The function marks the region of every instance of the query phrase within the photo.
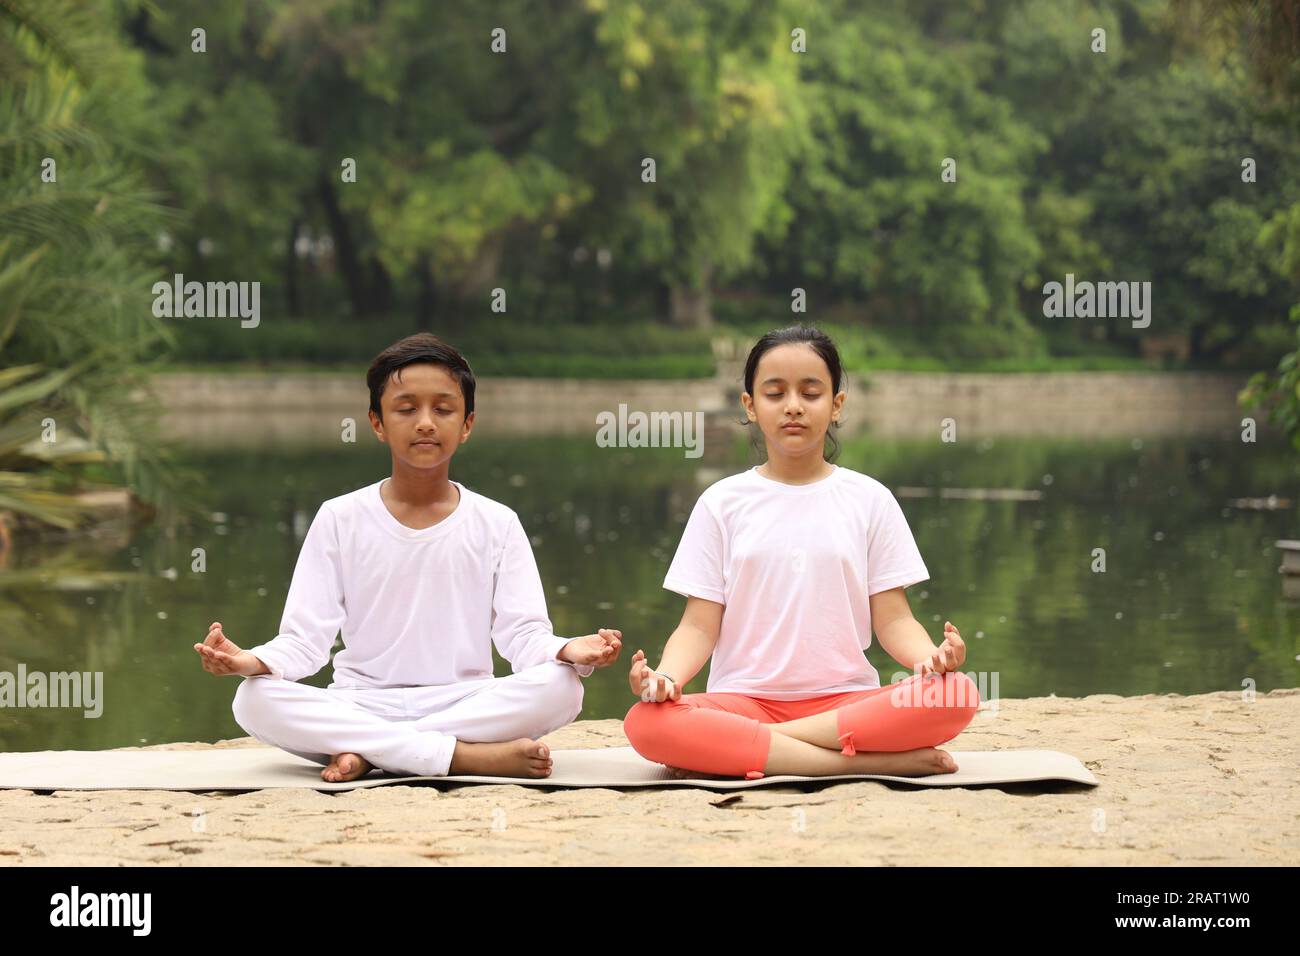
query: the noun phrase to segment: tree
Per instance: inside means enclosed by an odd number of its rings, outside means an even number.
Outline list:
[[[1215,4],[1205,0],[1175,0],[1185,16],[1184,42],[1200,46],[1220,61],[1242,55],[1250,65],[1256,80],[1256,95],[1277,105],[1279,121],[1293,138],[1300,129],[1300,19],[1300,0],[1224,0]],[[1254,374],[1239,398],[1245,409],[1265,409],[1296,448],[1300,450],[1300,199],[1293,194],[1291,200],[1278,208],[1259,229],[1257,241],[1274,273],[1289,284],[1294,304],[1289,311],[1289,319],[1296,324],[1294,349],[1282,356],[1274,372]]]
[[[171,477],[151,431],[153,418],[132,393],[143,382],[146,359],[169,335],[151,312],[149,294],[155,271],[151,250],[155,235],[167,217],[143,182],[132,133],[147,115],[149,92],[136,61],[113,41],[112,26],[99,11],[72,0],[6,1],[0,5],[0,351],[5,369],[0,374],[0,511],[68,528],[86,517],[72,494],[86,477],[122,476],[147,499],[158,500]]]

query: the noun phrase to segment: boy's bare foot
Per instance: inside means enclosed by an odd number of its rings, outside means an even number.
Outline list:
[[[957,764],[949,752],[935,748],[921,748],[898,752],[860,752],[848,760],[855,765],[847,772],[860,773],[874,773],[898,776],[924,776],[956,772]]]
[[[454,775],[467,774],[539,778],[549,776],[553,767],[548,746],[539,742],[525,737],[508,742],[476,743],[457,740],[449,772]]]
[[[332,761],[321,773],[322,778],[328,782],[346,782],[359,778],[371,770],[372,766],[366,759],[355,753],[343,753],[334,757]]]

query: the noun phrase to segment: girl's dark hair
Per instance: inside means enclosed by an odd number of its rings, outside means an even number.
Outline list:
[[[744,391],[752,396],[755,374],[761,357],[775,347],[787,344],[807,344],[823,359],[831,375],[832,395],[839,393],[843,375],[842,363],[837,348],[830,337],[815,327],[798,325],[770,331],[761,337],[750,350],[744,369]],[[828,430],[827,437],[831,444],[831,450],[825,460],[832,461],[839,454],[839,444],[832,432]],[[839,428],[840,422],[835,420],[832,427]],[[745,419],[741,423],[747,426],[752,423]]]
[[[412,364],[427,363],[442,366],[457,382],[464,397],[466,418],[475,408],[475,378],[465,358],[457,349],[428,332],[421,332],[403,338],[383,350],[374,360],[368,370],[366,379],[370,394],[370,408],[382,421],[382,414],[380,401],[392,373]]]

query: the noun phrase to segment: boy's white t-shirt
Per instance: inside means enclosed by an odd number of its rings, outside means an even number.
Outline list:
[[[837,465],[831,475],[811,484],[791,485],[761,476],[755,468],[720,480],[700,494],[663,584],[666,589],[726,605],[712,658],[706,691],[735,693],[780,700],[791,700],[880,687],[879,675],[863,654],[872,641],[869,595],[895,587],[906,587],[930,578],[902,510],[891,491],[874,478]]]
[[[389,512],[380,495],[381,481],[323,502],[308,529],[294,571],[277,637],[250,649],[272,672],[264,677],[297,680],[314,674],[326,664],[340,630],[345,647],[335,655],[332,687],[369,688],[445,685],[493,678],[490,640],[516,672],[553,659],[568,639],[554,635],[531,545],[514,510],[452,481],[461,496],[456,508],[439,523],[417,531],[402,524]],[[593,673],[594,665],[571,665],[584,677]]]

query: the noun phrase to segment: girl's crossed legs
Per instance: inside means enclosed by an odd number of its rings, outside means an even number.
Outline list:
[[[624,731],[633,748],[648,760],[703,773],[754,778],[769,774],[825,775],[860,772],[911,775],[950,772],[956,768],[951,757],[932,748],[957,736],[969,723],[979,705],[979,693],[972,679],[956,671],[937,677],[912,676],[899,684],[796,701],[781,701],[733,693],[685,694],[677,701],[635,704],[625,717]]]

